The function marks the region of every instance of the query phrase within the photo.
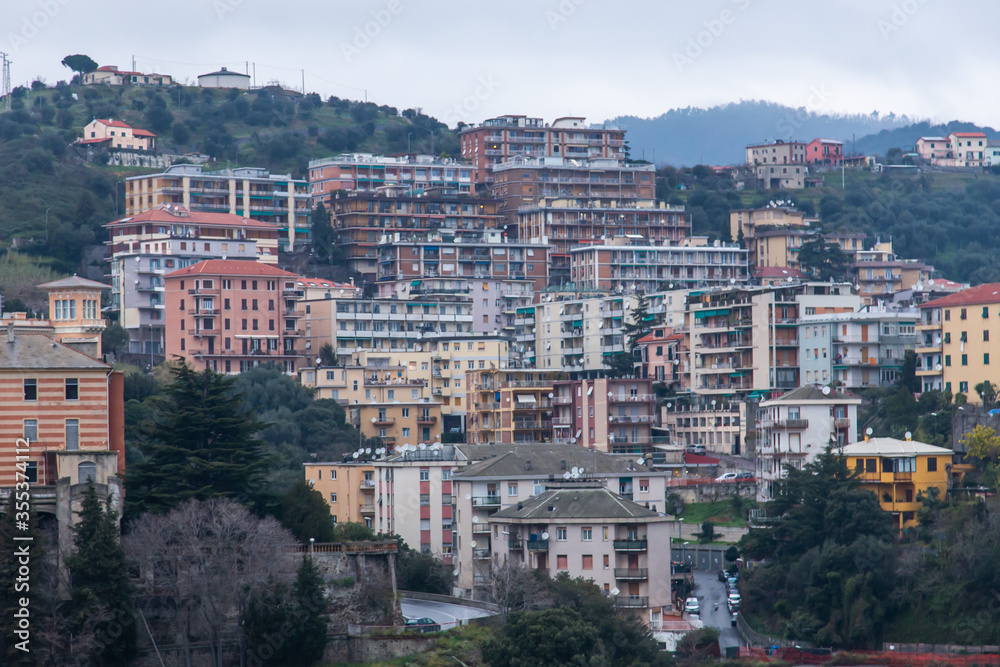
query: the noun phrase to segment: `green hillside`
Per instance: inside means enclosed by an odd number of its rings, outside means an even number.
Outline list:
[[[207,167],[260,166],[300,178],[306,176],[308,160],[353,151],[385,154],[415,152],[454,155],[458,149],[457,136],[442,123],[417,111],[333,98],[323,101],[317,94],[299,95],[274,87],[253,91],[220,90],[178,86],[155,88],[69,85],[63,82],[49,88],[35,82],[36,90],[14,89],[12,112],[0,114],[0,254],[15,248],[62,274],[84,271],[83,260],[94,261],[87,249],[105,240],[101,225],[123,212],[122,179],[127,176],[152,170],[86,164],[83,151],[70,146],[92,118],[113,118],[156,133],[159,151],[178,154],[201,153],[213,158]],[[10,285],[9,271],[2,279]]]

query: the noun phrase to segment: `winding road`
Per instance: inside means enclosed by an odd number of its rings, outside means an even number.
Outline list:
[[[492,612],[477,608],[456,604],[424,600],[402,599],[400,603],[402,614],[408,618],[417,618],[428,617],[441,625],[443,631],[461,624],[463,620],[491,616]]]

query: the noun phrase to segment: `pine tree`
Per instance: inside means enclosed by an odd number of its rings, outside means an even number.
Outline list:
[[[311,230],[313,251],[317,259],[324,260],[329,260],[333,253],[334,239],[334,235],[329,216],[323,203],[320,203],[313,212],[311,216]]]
[[[306,545],[311,537],[318,542],[334,542],[334,529],[329,506],[321,494],[301,480],[281,500],[281,523],[300,541]]]
[[[632,320],[624,325],[623,330],[626,339],[627,349],[630,354],[634,352],[639,339],[651,332],[656,323],[654,318],[648,313],[648,302],[644,295],[640,293],[635,306],[632,310]]]
[[[299,631],[295,644],[298,648],[297,655],[300,661],[295,664],[311,664],[317,662],[322,658],[327,641],[327,637],[329,618],[325,596],[323,590],[323,582],[318,569],[311,557],[304,556],[298,572],[294,587],[295,609]]]
[[[267,503],[268,497],[263,480],[269,461],[255,434],[267,426],[245,412],[241,398],[232,394],[234,379],[207,370],[198,374],[184,364],[171,368],[172,383],[165,388],[165,403],[154,434],[154,440],[143,448],[146,459],[134,465],[128,476],[127,515],[136,516],[143,511],[166,512],[189,499],[230,498],[259,509]]]
[[[71,607],[73,624],[82,628],[95,617],[104,617],[92,630],[96,635],[94,661],[106,664],[119,664],[135,652],[136,628],[131,602],[133,589],[128,577],[126,560],[120,544],[117,515],[111,504],[110,495],[104,505],[99,499],[94,484],[90,482],[83,499],[78,521],[73,528],[76,551],[67,561],[71,582]]]

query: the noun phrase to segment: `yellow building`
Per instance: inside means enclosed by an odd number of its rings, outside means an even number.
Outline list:
[[[975,386],[985,380],[995,380],[997,364],[1000,360],[1000,283],[988,283],[921,304],[921,316],[917,326],[918,337],[917,350],[917,372],[923,391],[936,389],[965,394],[970,402],[981,402]],[[994,343],[999,347],[996,352],[991,351]]]
[[[519,369],[472,371],[467,372],[469,397],[467,442],[488,444],[497,443],[526,443],[551,442],[552,436],[553,382],[564,378],[564,374],[558,371]]]
[[[917,512],[923,505],[918,498],[926,496],[929,488],[936,487],[942,499],[946,496],[952,467],[952,450],[910,440],[903,441],[892,438],[872,438],[843,447],[839,451],[847,460],[848,469],[856,472],[864,488],[871,490],[878,498],[882,508],[893,515],[896,528],[900,531],[917,526]]]
[[[730,231],[733,241],[737,239],[741,230],[745,239],[755,238],[757,227],[808,227],[813,220],[805,217],[804,212],[790,207],[780,206],[769,206],[764,208],[754,209],[738,209],[730,212]]]
[[[363,523],[370,528],[373,527],[373,520],[375,509],[376,484],[373,464],[367,460],[362,462],[340,463],[325,462],[305,464],[305,481],[324,497],[329,506],[334,523],[341,522]]]

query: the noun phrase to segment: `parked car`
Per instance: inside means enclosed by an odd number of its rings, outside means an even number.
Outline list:
[[[749,472],[743,472],[739,474],[738,478],[741,479],[752,479],[754,478],[754,474]]]
[[[741,595],[737,592],[734,591],[729,593],[728,602],[730,606],[738,606],[741,600]]]
[[[684,611],[689,614],[700,614],[700,605],[698,599],[694,597],[690,597],[686,599],[684,607]]]
[[[726,571],[721,569],[718,573],[718,579],[719,581],[724,583],[727,581],[728,575]]]
[[[721,475],[714,480],[717,482],[721,482],[734,480],[738,479],[739,474],[735,472],[728,472]]]
[[[734,628],[737,624],[738,614],[738,612],[733,611],[731,617],[731,624]]]
[[[687,447],[686,450],[688,453],[697,454],[703,455],[707,453],[706,445],[697,444],[699,445],[692,445]]]
[[[406,619],[405,623],[407,630],[415,630],[421,633],[440,632],[442,627],[432,619],[428,617],[422,617],[420,618],[414,618]]]

